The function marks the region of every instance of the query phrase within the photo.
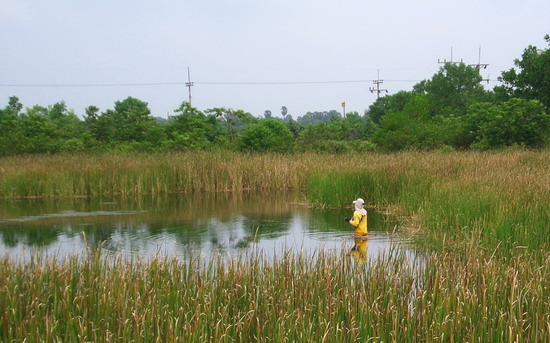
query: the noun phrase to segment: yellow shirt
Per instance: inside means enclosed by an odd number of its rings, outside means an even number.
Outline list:
[[[355,235],[358,236],[363,236],[368,234],[367,223],[367,214],[360,213],[362,212],[360,211],[355,211],[353,217],[349,222],[355,229]]]

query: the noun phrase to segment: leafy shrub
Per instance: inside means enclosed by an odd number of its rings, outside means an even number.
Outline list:
[[[253,151],[264,152],[268,151],[275,152],[288,152],[292,150],[294,138],[292,132],[282,123],[273,119],[268,119],[252,125],[243,130],[238,139],[238,145],[240,150],[245,151]]]

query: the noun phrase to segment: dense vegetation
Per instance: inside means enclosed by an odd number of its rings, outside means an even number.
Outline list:
[[[385,341],[415,342],[510,341],[546,342],[550,337],[549,317],[550,299],[550,202],[550,152],[515,150],[500,152],[406,152],[391,154],[344,155],[310,154],[244,154],[233,152],[202,152],[155,154],[91,154],[0,157],[2,195],[61,196],[116,194],[131,196],[148,193],[242,190],[305,189],[308,202],[339,207],[360,194],[370,204],[403,216],[402,226],[423,232],[417,236],[426,247],[417,250],[417,261],[396,251],[390,258],[373,259],[357,265],[345,252],[284,252],[270,260],[259,252],[228,260],[226,256],[213,256],[205,267],[195,255],[179,260],[128,261],[102,258],[100,251],[63,261],[35,259],[28,263],[14,263],[8,258],[0,258],[0,341],[19,341],[32,336],[47,341],[175,341],[198,342],[211,341],[310,342],[339,341],[346,342]]]
[[[338,152],[374,150],[392,151],[406,149],[440,149],[447,150],[486,149],[514,146],[533,148],[546,147],[550,142],[550,68],[550,49],[541,50],[531,45],[515,63],[517,67],[503,72],[500,78],[503,84],[489,91],[483,88],[479,69],[463,64],[446,64],[430,79],[416,84],[411,91],[403,91],[378,99],[361,115],[355,112],[348,113],[344,119],[337,111],[307,113],[294,120],[283,105],[282,112],[283,118],[276,118],[267,110],[261,120],[242,110],[216,108],[200,111],[184,101],[169,119],[154,118],[146,102],[131,97],[115,102],[114,108],[102,112],[95,106],[87,107],[82,119],[62,101],[46,107],[38,105],[24,109],[17,97],[10,97],[8,103],[0,112],[0,155],[6,156],[27,153],[48,153],[84,151],[177,151],[225,149],[247,151],[272,151],[276,152],[307,151]],[[544,38],[550,44],[550,35]]]
[[[350,199],[361,195],[370,204],[403,216],[402,229],[421,230],[418,240],[427,248],[419,248],[416,262],[397,252],[391,259],[375,258],[363,265],[353,263],[350,257],[333,252],[288,252],[271,260],[252,254],[233,260],[213,257],[211,263],[202,267],[200,259],[137,261],[102,259],[99,253],[61,261],[35,259],[27,263],[15,263],[7,257],[0,259],[0,341],[20,341],[34,336],[46,341],[168,341],[255,341],[352,342],[377,341],[436,342],[488,341],[521,341],[544,342],[549,340],[550,276],[550,202],[550,151],[511,150],[502,152],[416,152],[327,155],[310,153],[287,155],[275,153],[249,154],[234,152],[196,152],[153,154],[70,154],[0,157],[0,191],[3,196],[91,196],[99,194],[120,194],[127,197],[150,193],[304,189],[307,202],[333,206],[348,205]]]
[[[464,257],[445,253],[425,255],[423,269],[398,253],[388,259],[371,260],[367,265],[354,265],[348,256],[320,251],[314,256],[287,252],[269,262],[265,256],[254,254],[227,261],[213,257],[205,267],[191,256],[185,261],[167,259],[129,263],[122,260],[102,260],[98,253],[79,259],[38,261],[28,264],[15,264],[0,258],[0,340],[7,342],[31,341],[62,342],[343,342],[547,342],[550,337],[548,322],[550,266],[549,259],[540,264],[521,252],[505,264],[474,248]]]

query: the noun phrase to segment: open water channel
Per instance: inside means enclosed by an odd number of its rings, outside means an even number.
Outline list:
[[[90,249],[101,248],[104,253],[130,257],[149,258],[155,256],[185,256],[197,253],[204,257],[219,253],[235,256],[253,249],[261,251],[269,256],[280,255],[287,250],[315,252],[321,249],[352,249],[354,245],[353,230],[342,218],[352,216],[353,209],[312,209],[299,203],[300,195],[288,193],[216,193],[214,194],[176,195],[157,197],[145,196],[138,199],[97,197],[93,198],[27,199],[0,200],[0,256],[8,255],[18,260],[26,260],[37,251],[62,259],[71,254],[82,254]],[[366,258],[374,258],[396,246],[407,248],[409,241],[393,233],[396,224],[391,218],[369,209],[368,225],[371,236],[363,247]]]

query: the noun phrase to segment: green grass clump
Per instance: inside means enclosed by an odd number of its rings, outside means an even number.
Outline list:
[[[504,264],[475,250],[466,257],[449,254],[430,254],[415,263],[398,253],[371,261],[364,265],[355,265],[349,256],[335,252],[319,251],[315,255],[287,252],[271,261],[259,253],[228,259],[213,257],[204,265],[198,260],[154,259],[147,262],[104,259],[97,253],[85,258],[72,258],[61,262],[50,259],[24,264],[15,264],[6,259],[0,260],[0,341],[26,341],[163,342],[230,342],[239,341],[272,342],[298,341],[303,342],[345,342],[386,341],[412,342],[517,341],[542,342],[550,340],[549,314],[550,300],[550,255],[540,264],[527,255],[519,255]]]
[[[405,196],[409,196],[413,194],[418,198],[422,198],[430,191],[431,185],[425,181],[425,178],[408,177],[402,174],[388,173],[382,170],[371,170],[367,171],[353,171],[349,172],[331,171],[314,174],[307,178],[307,195],[309,200],[315,203],[323,205],[336,207],[349,206],[353,200],[359,197],[363,198],[367,204],[383,207],[398,203]]]
[[[362,170],[351,168],[325,171],[312,174],[307,183],[307,196],[310,201],[321,205],[340,206],[349,206],[352,199],[360,196],[366,200],[367,205],[389,207],[394,213],[402,215],[406,224],[429,233],[421,238],[422,242],[430,248],[443,248],[462,249],[467,241],[475,239],[480,247],[488,249],[500,248],[499,252],[509,256],[517,248],[526,248],[532,251],[547,250],[550,246],[550,169],[550,153],[546,151],[540,152],[513,151],[497,153],[416,153],[412,152],[393,155],[367,157]]]

